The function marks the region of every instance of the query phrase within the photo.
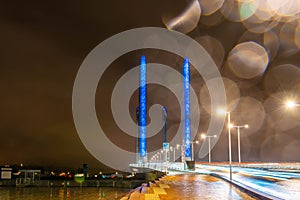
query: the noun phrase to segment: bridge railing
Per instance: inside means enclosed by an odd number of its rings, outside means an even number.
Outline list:
[[[165,172],[169,170],[174,170],[183,171],[184,169],[184,163],[176,162],[153,162],[149,163],[137,163],[131,164],[128,166],[133,167],[139,168],[150,169]]]

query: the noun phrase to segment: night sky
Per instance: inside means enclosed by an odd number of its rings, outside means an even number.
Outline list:
[[[72,89],[77,72],[83,60],[94,47],[109,37],[123,31],[139,27],[165,27],[163,18],[178,16],[187,6],[189,1],[170,0],[164,1],[138,1],[134,0],[124,1],[30,1],[1,1],[0,6],[0,89],[1,93],[0,116],[0,165],[22,163],[26,165],[78,167],[85,163],[94,168],[103,167],[85,148],[78,137],[73,120],[72,111]],[[238,77],[229,66],[231,61],[229,58],[231,50],[238,44],[244,41],[254,41],[260,44],[266,36],[250,33],[242,23],[228,20],[221,16],[220,11],[210,16],[201,16],[196,28],[187,34],[201,43],[212,56],[224,77],[227,97],[235,108],[232,115],[233,122],[250,125],[249,130],[243,130],[245,134],[242,138],[243,161],[299,161],[300,127],[300,109],[289,111],[283,109],[281,104],[287,96],[292,96],[297,100],[300,90],[300,55],[299,50],[293,42],[293,32],[298,22],[280,22],[271,30],[279,39],[275,41],[271,40],[264,43],[268,48],[269,62],[263,74],[253,77]],[[134,139],[127,136],[116,126],[109,111],[111,91],[118,78],[129,69],[138,65],[140,55],[145,54],[149,62],[156,62],[165,64],[179,70],[183,59],[167,52],[151,50],[143,50],[129,53],[117,59],[105,73],[105,78],[101,79],[98,87],[103,89],[96,92],[96,108],[99,121],[105,129],[113,130],[113,135],[107,135],[114,143],[127,150],[134,151]],[[170,109],[169,138],[178,126],[180,110],[174,96],[165,88],[155,85],[148,85],[149,104],[165,102]],[[198,93],[201,104],[200,132],[205,132],[209,123],[209,112],[206,104],[207,100],[203,81],[200,76],[192,74],[192,85]],[[212,153],[212,159],[218,161],[228,161],[228,140],[225,128]],[[136,91],[129,107],[134,119],[134,112],[138,99]],[[151,148],[155,149],[159,148],[160,136],[152,137]],[[233,142],[233,160],[237,160],[237,142]],[[222,47],[217,49],[213,39],[218,40]],[[216,18],[217,23],[212,26],[207,25]],[[127,145],[121,142],[121,137],[127,139]],[[163,94],[169,98],[164,99],[158,94]],[[233,141],[236,141],[236,134],[233,134]],[[256,63],[261,62],[253,57]]]

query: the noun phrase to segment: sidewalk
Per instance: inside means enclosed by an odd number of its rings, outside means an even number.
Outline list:
[[[172,175],[166,176],[162,178],[154,183],[144,184],[139,190],[135,190],[129,197],[124,197],[120,199],[123,200],[182,200],[203,200],[208,199],[212,200],[225,199],[234,199],[253,200],[254,198],[232,186],[226,182],[220,179],[208,175],[194,174],[182,174],[180,175]]]

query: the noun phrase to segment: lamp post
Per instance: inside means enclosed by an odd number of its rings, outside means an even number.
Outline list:
[[[241,155],[240,140],[240,129],[243,128],[249,128],[249,125],[247,124],[241,126],[239,125],[234,125],[230,124],[230,128],[228,129],[233,128],[237,128],[238,134],[238,161],[240,165],[241,161]]]
[[[192,154],[192,161],[194,161],[194,146],[195,142],[197,145],[199,142],[200,141],[196,141],[194,142],[190,142],[188,143],[192,145],[191,146],[192,150],[191,148]]]
[[[185,145],[179,144],[176,145],[177,149],[181,150],[180,151],[181,158],[181,162],[183,162],[183,152],[184,154],[183,150],[184,146]]]
[[[224,110],[218,110],[218,113],[221,114],[225,115],[227,114],[228,131],[228,135],[229,147],[228,146],[229,150],[229,163],[230,177],[230,181],[232,181],[232,163],[231,148],[231,138],[230,123],[231,125],[230,120],[230,112],[228,112]]]
[[[176,147],[170,147],[170,151],[173,151],[173,162],[177,161],[176,160]],[[170,155],[170,157],[171,157],[171,156]]]
[[[218,136],[215,135],[211,136],[203,134],[201,134],[201,138],[205,139],[208,138],[209,152],[209,163],[211,163],[211,148],[210,141],[211,143],[211,138],[215,138]]]

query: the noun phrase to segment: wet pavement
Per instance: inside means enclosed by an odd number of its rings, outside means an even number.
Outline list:
[[[189,200],[204,200],[208,199],[213,200],[221,199],[223,200],[228,199],[232,200],[239,199],[251,200],[255,198],[253,198],[247,194],[242,192],[236,188],[224,181],[209,175],[195,174],[181,174],[177,175],[172,175],[166,176],[162,178],[154,183],[151,183],[148,188],[145,184],[140,192],[138,191],[134,192],[130,197],[130,200]]]
[[[300,199],[300,175],[299,173],[272,171],[260,169],[256,169],[236,167],[232,167],[232,178],[233,182],[242,187],[245,187],[254,191],[258,194],[269,197],[271,199],[278,199],[291,200]],[[196,172],[209,174],[214,173],[224,178],[229,179],[229,167],[224,166],[200,165],[196,165]]]

